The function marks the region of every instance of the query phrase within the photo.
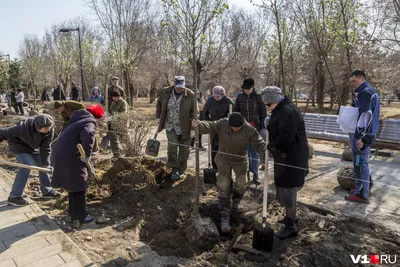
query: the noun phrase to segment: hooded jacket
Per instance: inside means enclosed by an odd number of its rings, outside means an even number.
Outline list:
[[[50,148],[50,144],[54,136],[54,131],[53,126],[48,133],[44,134],[39,132],[39,129],[45,126],[52,125],[54,120],[48,115],[44,114],[33,117],[29,118],[20,122],[16,125],[8,128],[0,129],[0,142],[7,140],[9,145],[9,148],[12,154],[16,155],[17,154],[27,153],[29,154],[40,153],[41,160],[42,166],[46,167],[49,166]]]
[[[91,91],[91,95],[89,97],[88,101],[91,102],[100,104],[104,104],[104,98],[101,94],[101,90],[98,88],[92,88]],[[94,94],[94,90],[97,89],[99,93],[96,97]]]

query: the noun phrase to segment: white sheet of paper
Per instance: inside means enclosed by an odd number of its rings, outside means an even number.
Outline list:
[[[356,129],[358,116],[359,114],[358,108],[352,107],[342,106],[340,109],[339,115],[337,121],[339,123],[340,127],[344,132],[349,133],[354,133]]]

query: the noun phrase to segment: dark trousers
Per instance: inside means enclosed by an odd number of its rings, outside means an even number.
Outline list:
[[[202,148],[202,134],[199,134],[199,148]],[[194,147],[195,139],[196,138],[192,138],[191,141],[191,147]]]
[[[17,104],[19,109],[19,113],[23,115],[24,115],[23,104],[23,102],[18,102]]]
[[[85,191],[80,191],[82,192],[68,192],[69,202],[69,214],[71,218],[71,221],[79,220],[81,223],[86,217],[86,208],[85,195]]]

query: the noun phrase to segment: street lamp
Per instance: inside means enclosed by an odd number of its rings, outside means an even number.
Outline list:
[[[64,33],[70,32],[73,31],[78,31],[78,38],[79,48],[80,66],[81,77],[82,95],[82,100],[85,101],[86,99],[85,88],[84,83],[83,72],[82,55],[81,42],[80,29],[79,27],[75,29],[70,29],[64,28],[60,29],[59,32]]]

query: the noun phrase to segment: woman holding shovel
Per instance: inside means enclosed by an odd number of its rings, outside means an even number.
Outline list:
[[[286,210],[286,217],[279,222],[285,225],[276,235],[279,239],[283,239],[297,235],[296,213],[297,193],[304,185],[305,177],[308,173],[308,161],[309,151],[307,138],[305,130],[305,125],[302,114],[289,98],[283,96],[280,88],[273,86],[268,86],[261,90],[262,99],[271,113],[271,117],[267,126],[269,134],[269,142],[267,148],[274,158],[274,179],[276,191],[276,199]]]
[[[58,188],[62,188],[68,191],[69,203],[69,214],[74,227],[79,227],[80,224],[92,222],[94,219],[86,214],[85,192],[87,187],[88,172],[86,164],[90,159],[93,149],[95,137],[96,123],[96,119],[101,119],[104,115],[104,109],[99,105],[92,105],[83,110],[78,110],[73,112],[68,122],[68,126],[59,136],[56,144],[54,145],[52,153],[52,162],[54,169],[52,182],[52,186]],[[77,147],[79,143],[81,145],[86,155],[86,158],[81,158]]]

